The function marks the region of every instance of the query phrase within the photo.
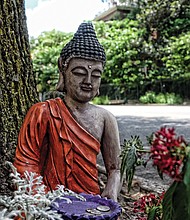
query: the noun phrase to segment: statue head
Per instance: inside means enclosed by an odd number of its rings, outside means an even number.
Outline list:
[[[106,57],[105,52],[103,47],[99,42],[96,36],[95,30],[94,29],[92,23],[88,22],[83,22],[79,27],[77,31],[74,35],[70,42],[65,45],[60,54],[60,56],[58,60],[59,74],[59,81],[57,86],[57,90],[61,92],[66,90],[65,89],[65,77],[66,71],[71,63],[74,65],[74,61],[72,61],[78,59],[82,62],[81,64],[85,63],[85,61],[100,62],[102,63],[102,67],[104,67],[106,61]],[[91,66],[90,63],[89,66]]]

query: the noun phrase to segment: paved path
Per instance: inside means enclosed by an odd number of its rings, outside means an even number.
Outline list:
[[[114,114],[117,118],[120,136],[120,141],[122,145],[124,139],[129,139],[133,136],[138,135],[143,142],[144,146],[148,146],[146,137],[151,135],[151,133],[156,131],[162,126],[174,127],[176,132],[177,136],[183,135],[186,141],[190,143],[190,106],[177,106],[155,105],[136,105],[132,106],[130,105],[114,106],[111,105],[107,106],[101,106]],[[151,163],[148,163],[147,168],[142,167],[138,167],[135,173],[136,176],[142,189],[147,187],[147,183],[149,184],[148,187],[150,190],[154,190],[158,192],[166,189],[171,180],[166,177],[163,182],[158,175],[156,170],[152,167]]]
[[[118,122],[121,144],[124,139],[130,139],[130,137],[135,135],[139,135],[144,144],[146,144],[146,136],[149,136],[153,132],[157,131],[161,126],[175,127],[177,135],[183,135],[188,142],[190,142],[190,106],[178,106],[156,105],[117,105],[111,106],[113,105],[101,106],[113,113],[116,117]]]

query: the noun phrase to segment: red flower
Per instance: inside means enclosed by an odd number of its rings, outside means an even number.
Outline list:
[[[165,173],[171,177],[176,180],[180,180],[182,179],[181,170],[183,163],[185,152],[186,143],[182,136],[178,137],[176,137],[176,135],[174,131],[174,128],[170,128],[162,127],[161,129],[154,134],[154,136],[151,148],[151,157],[153,160],[153,164],[157,166],[160,170],[161,172]]]
[[[148,214],[151,209],[152,208],[156,206],[159,206],[161,203],[164,196],[164,192],[165,193],[164,191],[161,195],[158,195],[158,196],[152,193],[149,194],[141,197],[138,201],[134,202],[134,211],[135,213],[139,213],[139,214],[141,213]],[[138,220],[143,220],[148,218],[145,218],[139,215],[138,218]]]

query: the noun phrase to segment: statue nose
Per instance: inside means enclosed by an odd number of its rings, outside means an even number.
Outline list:
[[[84,82],[87,84],[91,84],[91,74],[88,74],[85,79]]]

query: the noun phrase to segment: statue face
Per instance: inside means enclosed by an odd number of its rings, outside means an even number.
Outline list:
[[[102,62],[80,58],[72,58],[69,63],[68,66],[67,70],[65,72],[65,83],[66,95],[76,101],[83,102],[87,102],[93,99],[96,95],[98,93],[101,81],[101,75],[103,71],[103,67]]]

